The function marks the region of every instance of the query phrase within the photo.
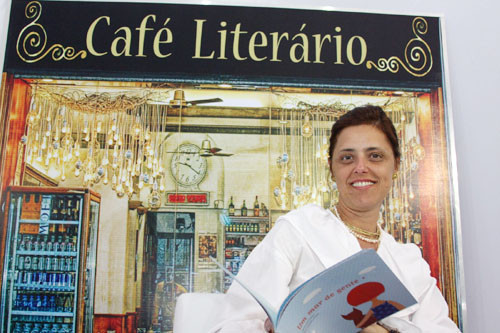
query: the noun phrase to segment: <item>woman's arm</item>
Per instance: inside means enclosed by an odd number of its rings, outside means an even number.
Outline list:
[[[289,284],[294,272],[294,260],[301,248],[302,241],[294,229],[290,227],[286,221],[278,222],[266,237],[252,252],[238,274],[238,278],[254,291],[265,298],[268,303],[277,310],[282,302],[288,295],[290,291]],[[226,295],[226,300],[219,320],[220,324],[210,332],[226,332],[251,333],[266,332],[264,325],[267,315],[261,307],[247,291],[234,281]]]

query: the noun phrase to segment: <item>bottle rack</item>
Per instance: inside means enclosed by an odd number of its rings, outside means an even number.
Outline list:
[[[226,221],[225,230],[225,267],[234,274],[237,274],[248,256],[256,245],[261,241],[268,232],[269,224],[269,216],[224,216],[224,220]],[[232,280],[226,273],[224,276],[224,291],[227,290],[232,282]]]
[[[89,225],[88,218],[89,214],[85,213],[87,198],[93,203],[98,196],[84,189],[40,188],[11,187],[7,214],[9,222],[4,274],[6,278],[2,280],[2,311],[0,315],[1,331],[11,333],[46,333],[66,333],[79,331],[82,301],[78,298],[82,290],[86,289],[84,281],[79,281],[81,269],[85,269],[86,247],[83,238],[85,229]]]
[[[15,258],[11,313],[11,320],[14,324],[12,332],[26,332],[32,326],[30,332],[37,331],[41,332],[45,327],[53,332],[69,332],[73,329],[75,302],[75,294],[78,276],[78,253],[79,221],[73,220],[74,216],[67,220],[50,219],[45,221],[34,219],[19,219],[19,228],[15,238]],[[41,223],[45,223],[47,234],[32,234],[35,225],[39,224],[39,231]],[[56,202],[64,202],[78,199],[74,196],[68,196],[68,200],[58,195]],[[50,200],[52,215],[57,209],[53,200]],[[43,199],[47,201],[52,198],[45,194]],[[80,214],[77,210],[71,213]]]

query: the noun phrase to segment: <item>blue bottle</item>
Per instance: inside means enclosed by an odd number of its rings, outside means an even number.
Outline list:
[[[41,304],[41,309],[39,310],[44,311],[48,311],[48,297],[47,295],[43,295],[42,301]]]
[[[55,312],[56,308],[55,296],[53,295],[51,295],[49,299],[48,311],[53,312]]]
[[[13,333],[23,333],[22,326],[21,328],[21,323],[17,322],[14,327]]]

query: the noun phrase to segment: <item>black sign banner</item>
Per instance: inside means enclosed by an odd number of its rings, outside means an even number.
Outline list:
[[[440,45],[440,18],[433,17],[310,10],[169,4],[54,1],[23,1],[13,0],[4,71],[22,76],[117,80],[186,81],[223,81],[240,80],[250,82],[297,83],[314,82],[318,84],[341,85],[431,87],[442,86],[442,55]]]

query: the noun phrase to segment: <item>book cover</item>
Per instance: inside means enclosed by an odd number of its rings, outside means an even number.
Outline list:
[[[276,333],[304,333],[359,332],[361,329],[416,303],[415,299],[406,288],[374,250],[362,250],[313,277],[294,290],[284,301],[278,311],[269,306],[265,298],[246,286],[237,278],[220,266],[248,291],[264,309],[273,323]]]

